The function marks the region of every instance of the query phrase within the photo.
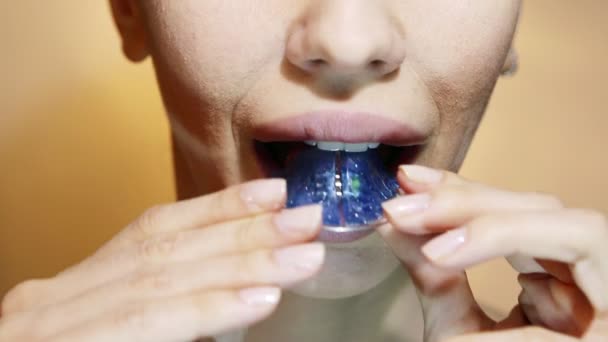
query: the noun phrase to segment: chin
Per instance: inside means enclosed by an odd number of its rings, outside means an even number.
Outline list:
[[[323,267],[314,277],[292,287],[288,290],[301,296],[324,299],[337,299],[355,296],[365,293],[378,285],[390,276],[400,263],[378,233],[374,232],[364,238],[349,243],[326,243],[326,259]]]

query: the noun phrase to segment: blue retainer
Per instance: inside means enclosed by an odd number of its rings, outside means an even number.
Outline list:
[[[324,151],[311,146],[301,151],[287,163],[284,176],[287,181],[287,207],[291,208],[309,204],[321,203],[323,208],[323,218],[325,227],[335,227],[355,229],[365,229],[382,220],[382,210],[381,203],[397,195],[399,187],[395,175],[386,168],[377,149],[369,149],[365,152]]]

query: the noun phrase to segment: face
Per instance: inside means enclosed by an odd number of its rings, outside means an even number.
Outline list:
[[[510,49],[520,7],[520,0],[228,0],[132,0],[113,0],[113,9],[123,40],[124,50],[131,59],[152,58],[172,129],[180,197],[195,196],[248,180],[267,176],[254,149],[254,141],[317,140],[388,143],[394,136],[390,129],[398,126],[403,132],[393,144],[418,144],[415,163],[457,171],[462,162]],[[373,235],[351,243],[330,245],[328,267],[317,279],[300,289],[308,295],[339,297],[363,292],[386,277],[397,264],[379,238]],[[337,290],[336,281],[345,285]]]

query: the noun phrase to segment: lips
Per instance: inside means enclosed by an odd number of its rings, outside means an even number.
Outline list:
[[[308,203],[323,203],[325,228],[319,238],[327,242],[346,242],[356,240],[372,231],[364,226],[381,217],[381,209],[379,205],[382,201],[394,196],[397,186],[393,177],[399,164],[412,163],[418,153],[426,137],[409,126],[395,120],[368,113],[333,112],[308,113],[259,125],[253,131],[256,156],[265,176],[288,178],[288,206],[304,205]],[[326,170],[341,170],[336,174],[338,189],[326,182],[334,182],[333,172],[325,178]],[[329,188],[322,190],[315,190],[307,185],[314,178],[314,184],[326,184]],[[340,164],[332,166],[334,154]],[[356,178],[357,184],[350,183],[351,176]],[[345,226],[351,228],[343,229],[345,221],[352,222]],[[343,185],[347,191],[342,194]],[[360,197],[358,188],[363,192]],[[367,167],[373,167],[367,171]]]
[[[310,112],[261,124],[253,128],[253,135],[255,139],[263,142],[280,141],[334,141],[347,143],[376,142],[397,146],[406,146],[424,143],[426,135],[416,130],[411,126],[382,115],[365,112],[325,111]]]
[[[408,125],[382,115],[365,112],[325,111],[317,111],[302,114],[257,125],[253,128],[254,148],[264,176],[279,176],[279,171],[284,165],[289,156],[307,147],[304,143],[317,142],[365,143],[372,144],[378,148],[386,165],[391,171],[395,171],[399,165],[411,162],[419,152],[426,140],[427,136]]]

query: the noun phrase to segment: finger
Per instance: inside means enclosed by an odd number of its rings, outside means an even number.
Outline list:
[[[277,210],[284,206],[286,198],[286,182],[282,179],[262,179],[236,185],[214,193],[174,203],[159,205],[148,209],[134,221],[101,248],[91,257],[59,273],[58,277],[88,268],[90,263],[95,261],[95,259],[104,257],[139,242],[161,234],[189,230],[224,221],[234,220],[265,212]]]
[[[459,270],[455,271],[438,267],[430,262],[421,252],[421,247],[430,237],[408,235],[394,229],[388,223],[378,228],[379,232],[396,255],[403,263],[415,284],[424,317],[425,330],[425,341],[438,341],[445,337],[488,328],[494,323],[483,312],[475,301],[468,283],[465,273]]]
[[[475,217],[491,213],[516,211],[517,210],[528,211],[533,210],[562,208],[561,202],[556,198],[547,194],[513,192],[496,189],[466,179],[456,174],[449,172],[416,165],[403,165],[399,174],[400,185],[409,192],[418,194],[399,198],[385,205],[386,209],[395,211],[400,209],[406,212],[404,218],[397,214],[386,213],[388,217],[394,217],[393,224],[408,232],[415,234],[422,234],[442,232],[463,224]],[[521,273],[531,273],[548,272],[562,280],[568,279],[569,270],[555,264],[540,264],[532,258],[516,254],[506,258],[515,270]],[[416,208],[423,208],[421,213],[406,213],[410,208],[416,212]],[[547,268],[543,266],[556,266]]]
[[[383,208],[388,221],[400,230],[412,234],[426,234],[443,232],[481,215],[498,212],[510,212],[518,210],[533,210],[562,208],[561,202],[552,196],[536,193],[522,193],[496,189],[481,184],[466,180],[455,174],[418,166],[403,166],[400,170],[398,178],[402,187],[412,190],[411,176],[422,178],[420,174],[437,173],[441,175],[439,182],[428,185],[425,192],[418,192],[410,195],[400,196],[383,203]],[[421,183],[415,183],[419,188]],[[424,178],[431,179],[431,175]]]
[[[471,221],[465,226],[452,230],[433,239],[422,248],[424,254],[437,265],[453,269],[462,269],[495,257],[512,255],[518,253],[537,258],[548,259],[571,264],[574,278],[596,309],[602,312],[608,310],[608,252],[605,248],[608,242],[608,232],[604,216],[592,211],[570,209],[566,210],[491,215],[483,216]]]
[[[286,209],[278,213],[264,214],[234,221],[220,223],[201,229],[156,236],[138,243],[134,248],[129,248],[107,258],[99,260],[99,272],[96,276],[100,281],[114,278],[132,271],[143,265],[156,264],[161,264],[214,257],[247,252],[259,249],[269,249],[312,240],[318,235],[322,224],[322,208],[318,205],[311,205],[290,209]]]
[[[460,336],[448,339],[444,342],[511,342],[515,341],[522,342],[534,342],[538,341],[549,342],[575,342],[577,339],[538,327],[528,327],[524,328],[521,328],[509,330],[504,330],[496,332],[479,333]]]
[[[564,283],[550,276],[543,274],[531,274],[529,275],[519,275],[519,281],[522,287],[522,293],[520,296],[520,303],[533,324],[541,325],[555,331],[574,336],[580,337],[586,332],[594,317],[594,313],[593,308],[585,296],[576,286]]]
[[[191,199],[154,207],[148,210],[118,235],[108,246],[127,244],[132,241],[140,241],[159,234],[198,228],[224,221],[234,220],[265,212],[277,210],[284,206],[286,198],[286,184],[284,179],[263,179],[248,182],[227,188],[218,192]]]
[[[520,254],[516,254],[506,257],[506,259],[513,268],[519,273],[525,274],[540,273],[544,273],[549,274],[554,277],[567,284],[574,284],[574,280],[569,265],[559,262],[543,259],[536,259]]]
[[[52,279],[43,291],[39,291],[36,305],[40,306],[58,302],[128,274],[149,265],[168,264],[190,260],[200,260],[207,258],[253,251],[257,249],[269,249],[312,240],[320,231],[322,219],[322,208],[316,204],[308,206],[284,210],[279,213],[268,213],[233,221],[220,223],[201,229],[159,235],[104,257],[98,257],[79,272],[74,272]]]
[[[102,315],[97,319],[56,335],[49,340],[64,341],[68,342],[73,341],[114,341],[119,342],[144,341],[148,342],[185,341],[195,340],[200,337],[217,335],[224,332],[249,325],[263,319],[272,313],[280,299],[280,289],[273,287],[261,287],[238,290],[205,292],[195,295],[187,295],[130,304],[108,312]]]
[[[260,250],[246,254],[167,265],[135,273],[106,285],[93,289],[74,299],[51,306],[42,312],[45,318],[37,327],[47,335],[54,330],[86,321],[123,303],[155,299],[208,290],[220,290],[272,285],[286,287],[313,276],[319,271],[324,259],[324,246],[318,242],[273,250]]]

